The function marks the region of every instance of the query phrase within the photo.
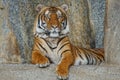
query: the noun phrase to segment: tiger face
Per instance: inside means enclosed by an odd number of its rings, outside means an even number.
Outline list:
[[[60,7],[44,7],[40,5],[38,5],[37,9],[39,12],[36,19],[35,24],[35,28],[34,32],[38,34],[40,35],[38,36],[45,38],[47,37],[56,38],[64,36],[68,34],[69,30],[68,22],[66,14],[67,9],[67,5],[63,5]]]

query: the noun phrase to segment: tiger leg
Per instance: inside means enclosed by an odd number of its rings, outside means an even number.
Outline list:
[[[50,65],[50,62],[48,58],[41,54],[42,53],[38,50],[34,50],[33,52],[32,50],[32,63],[35,64],[40,65],[38,66],[43,68],[46,67]]]
[[[73,57],[71,52],[70,51],[68,52],[69,51],[65,52],[62,56],[61,60],[57,66],[56,69],[56,71],[58,79],[65,80],[68,78],[69,69],[70,67],[73,63]]]

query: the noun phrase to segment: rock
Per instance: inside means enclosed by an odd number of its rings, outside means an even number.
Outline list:
[[[98,48],[103,48],[104,46],[103,47],[104,41],[104,27],[105,21],[104,23],[105,18],[105,14],[106,0],[88,0],[89,8],[90,16],[90,20],[91,24],[93,27],[92,31],[93,29],[95,36],[95,47]]]
[[[57,80],[55,72],[55,66],[57,66],[52,64],[50,67],[44,68],[39,68],[34,65],[26,64],[22,65],[24,64],[0,64],[0,79],[5,80]],[[72,66],[70,69],[69,76],[69,80],[119,80],[120,78],[120,66],[119,66],[112,64],[103,64],[98,66],[92,65],[86,65],[76,66]]]
[[[119,36],[120,32],[120,13],[119,15],[120,11],[120,1],[118,0],[116,0],[112,1],[114,0],[109,0],[107,3],[107,10],[106,19],[105,34],[105,46],[104,44],[105,48],[106,60],[108,63],[112,63],[119,64],[120,66],[120,34]]]
[[[4,58],[5,60],[6,58],[6,62],[4,59],[4,62],[11,63],[11,62],[15,62],[19,63],[21,60],[20,59],[20,55],[17,43],[15,33],[14,35],[12,28],[11,30],[11,25],[9,25],[10,21],[9,23],[8,12],[8,5],[6,5],[6,8],[4,4],[0,5],[0,7],[3,9],[0,9],[0,57]],[[0,2],[1,4],[2,2],[3,1]]]

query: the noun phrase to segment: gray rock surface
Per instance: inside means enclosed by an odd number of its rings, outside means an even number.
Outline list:
[[[55,72],[55,65],[52,64],[52,65],[46,68],[38,68],[37,66],[29,64],[0,64],[0,80],[57,80]],[[120,66],[119,66],[112,64],[102,64],[99,66],[89,65],[73,66],[71,67],[69,76],[69,80],[120,80]]]
[[[113,63],[118,64],[120,65],[120,13],[119,15],[120,11],[120,0],[108,0],[107,3],[107,10],[106,19],[105,34],[105,46],[104,44],[105,48],[105,52],[107,53],[105,53],[106,57],[106,61],[109,63]]]
[[[106,2],[106,0],[88,0],[89,5],[90,17],[91,22],[95,30],[94,29],[95,33],[95,46],[96,48],[100,48],[105,47],[103,46],[104,42],[103,39],[104,41],[104,27],[105,21],[104,23],[105,16]]]

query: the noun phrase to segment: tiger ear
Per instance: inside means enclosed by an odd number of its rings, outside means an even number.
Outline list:
[[[40,10],[44,7],[43,6],[42,4],[38,4],[36,8],[35,7],[36,11],[40,12],[38,11],[42,11]]]
[[[69,10],[68,9],[68,5],[67,4],[63,4],[62,6],[61,4],[61,8],[65,11]]]

